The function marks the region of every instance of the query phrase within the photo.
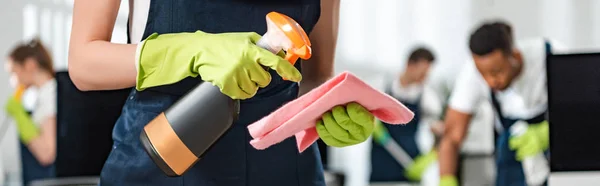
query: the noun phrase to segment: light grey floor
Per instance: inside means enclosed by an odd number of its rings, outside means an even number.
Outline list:
[[[68,185],[89,186],[94,186],[98,185],[99,181],[99,177],[74,177],[72,178],[63,178],[53,179],[43,180],[31,182],[29,186],[64,186]]]
[[[495,183],[495,178],[496,172],[495,167],[495,161],[494,156],[478,156],[476,157],[467,157],[463,159],[462,166],[462,171],[461,175],[463,179],[462,186],[493,186]]]

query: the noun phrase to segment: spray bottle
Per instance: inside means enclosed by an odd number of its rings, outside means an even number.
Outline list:
[[[526,157],[522,162],[523,171],[526,179],[527,185],[534,186],[541,186],[545,181],[549,175],[550,171],[547,159],[545,157],[543,151],[534,156]],[[510,131],[511,135],[517,137],[525,134],[528,128],[528,124],[523,121],[518,121],[510,127]]]
[[[146,151],[153,160],[166,175],[173,177],[182,175],[198,161],[210,148],[232,125],[237,119],[239,111],[239,100],[234,100],[220,92],[219,88],[204,81],[164,112],[160,114],[143,128],[140,139]],[[285,59],[293,65],[299,58],[306,59],[311,57],[311,45],[307,35],[297,22],[285,15],[276,12],[272,12],[266,15],[267,27],[267,33],[255,44],[276,54],[282,50],[286,51]]]

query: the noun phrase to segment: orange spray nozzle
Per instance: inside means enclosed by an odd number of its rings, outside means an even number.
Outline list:
[[[23,94],[24,94],[25,88],[24,86],[20,85],[18,85],[13,96],[18,100],[20,100]]]
[[[293,65],[300,58],[305,60],[310,58],[312,54],[311,45],[310,41],[306,33],[300,25],[293,19],[287,16],[277,12],[271,12],[266,16],[267,24],[267,31],[257,43],[260,46],[269,50],[274,53],[277,53],[282,50],[286,51],[285,59],[289,61]]]

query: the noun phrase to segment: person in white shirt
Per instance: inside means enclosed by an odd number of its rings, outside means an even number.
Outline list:
[[[12,118],[16,126],[21,143],[22,176],[23,184],[28,185],[29,182],[40,179],[50,178],[54,177],[54,163],[56,155],[56,84],[54,77],[54,72],[52,59],[46,47],[38,39],[34,39],[26,43],[21,44],[14,48],[9,55],[7,64],[13,77],[17,80],[17,85],[23,88],[33,88],[36,92],[37,97],[31,113],[26,110],[19,96],[11,96],[5,106],[8,116]]]
[[[525,156],[545,150],[547,146],[547,124],[545,117],[547,106],[547,101],[545,57],[551,51],[549,42],[541,38],[528,39],[514,43],[511,25],[501,21],[484,23],[474,31],[470,37],[469,44],[473,59],[470,63],[471,65],[460,73],[450,98],[445,120],[445,132],[440,144],[440,185],[445,186],[459,185],[456,177],[457,155],[466,135],[466,130],[478,103],[482,101],[488,101],[492,103],[498,120],[496,128],[500,134],[496,146],[497,171],[496,186],[526,185],[525,179],[520,161]],[[527,132],[532,139],[520,144],[512,142],[525,141],[510,135],[507,130],[517,121],[526,121],[530,126]],[[532,143],[539,144],[535,149],[530,148]]]

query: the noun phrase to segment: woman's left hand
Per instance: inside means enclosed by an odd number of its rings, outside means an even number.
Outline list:
[[[25,110],[23,106],[17,99],[12,96],[7,100],[7,102],[5,105],[5,110],[10,116],[15,117],[13,116],[19,112],[25,112]]]
[[[358,144],[365,141],[370,136],[373,131],[375,122],[375,118],[372,113],[358,103],[353,102],[343,106],[337,106],[325,113],[317,123],[316,128],[320,138],[329,146],[339,147],[343,147]]]
[[[34,139],[38,137],[40,133],[37,127],[31,118],[27,113],[25,109],[21,103],[14,97],[10,97],[8,101],[5,106],[5,109],[9,116],[11,116],[15,122],[19,136],[24,144],[28,144]]]

